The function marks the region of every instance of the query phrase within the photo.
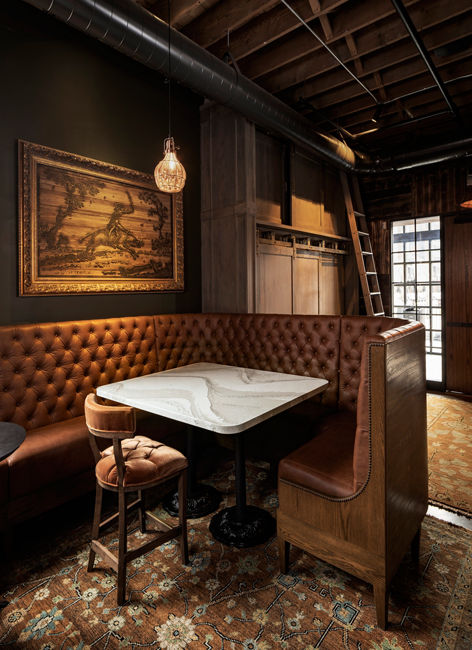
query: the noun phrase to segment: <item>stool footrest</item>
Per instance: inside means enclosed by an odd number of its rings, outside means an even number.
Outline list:
[[[124,559],[125,564],[163,544],[181,535],[182,533],[182,526],[179,525],[172,528],[169,527],[165,532],[159,531],[157,535],[147,542],[135,549],[129,551],[125,554]],[[118,571],[118,558],[106,547],[102,543],[97,540],[92,540],[91,549],[96,553],[104,560],[111,564],[112,568]],[[154,517],[158,521],[167,527],[165,523]]]
[[[106,526],[117,519],[119,516],[119,512],[116,512],[116,513],[108,517],[102,521],[99,525],[100,529]],[[128,504],[127,505],[127,512],[129,512],[133,509],[140,505],[141,501],[139,498]]]
[[[158,531],[165,532],[172,530],[172,527],[168,524],[160,519],[150,511],[146,511],[145,513],[148,518],[156,525]]]
[[[102,559],[109,563],[114,570],[118,572],[118,558],[102,544],[96,540],[92,540],[91,545],[91,550],[95,553],[99,555]]]
[[[125,563],[127,563],[138,557],[171,540],[181,535],[182,531],[182,526],[177,526],[168,531],[158,535],[153,539],[137,548],[127,552],[125,555]]]

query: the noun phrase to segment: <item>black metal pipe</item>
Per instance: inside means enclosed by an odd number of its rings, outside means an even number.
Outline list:
[[[172,29],[171,57],[172,61],[172,78],[200,94],[245,115],[250,120],[269,130],[274,131],[302,147],[313,151],[338,166],[354,169],[356,160],[355,153],[344,143],[331,136],[317,132],[309,121],[284,103],[179,32]],[[168,76],[168,25],[131,0],[24,0],[32,5],[111,46],[134,59]]]
[[[208,52],[176,30],[172,30],[172,41],[171,50],[173,79],[195,91],[246,116],[249,120],[322,157],[336,166],[368,173],[390,170],[394,171],[404,158],[374,161],[360,152],[353,151],[348,145],[334,137],[317,131],[309,120]],[[139,62],[168,76],[168,25],[131,0],[23,0],[29,4],[52,15],[73,27],[97,39]],[[457,148],[441,155],[443,160],[457,157],[459,149],[463,155],[465,147],[472,149],[469,140],[451,144]],[[428,164],[427,158],[420,164]]]
[[[431,58],[418,32],[401,0],[391,0],[392,3],[405,26],[409,34],[425,63],[437,86],[444,98],[450,110],[460,122],[462,120],[458,110],[453,101],[446,87],[440,77],[436,67]]]

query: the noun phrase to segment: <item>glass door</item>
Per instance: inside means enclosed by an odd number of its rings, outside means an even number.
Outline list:
[[[439,387],[443,384],[443,350],[441,272],[441,250],[440,217],[433,217],[392,222],[391,234],[392,286],[392,316],[421,321],[426,328],[426,379]]]

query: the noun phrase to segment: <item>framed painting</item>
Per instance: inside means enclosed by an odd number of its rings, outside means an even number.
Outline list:
[[[159,192],[151,175],[20,140],[19,145],[19,263],[20,295],[53,295],[119,292],[179,291],[184,289],[182,194],[173,195]]]

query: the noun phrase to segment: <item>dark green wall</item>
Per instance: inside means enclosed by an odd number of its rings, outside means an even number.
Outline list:
[[[138,64],[18,0],[2,0],[0,11],[0,274],[0,324],[193,311],[201,310],[200,224],[199,95],[173,84],[173,135],[181,149],[179,156],[188,172],[184,193],[185,291],[176,293],[149,293],[35,297],[18,297],[17,194],[17,142],[18,138],[137,170],[151,173],[162,152],[162,143],[167,134],[167,88],[161,75]]]

